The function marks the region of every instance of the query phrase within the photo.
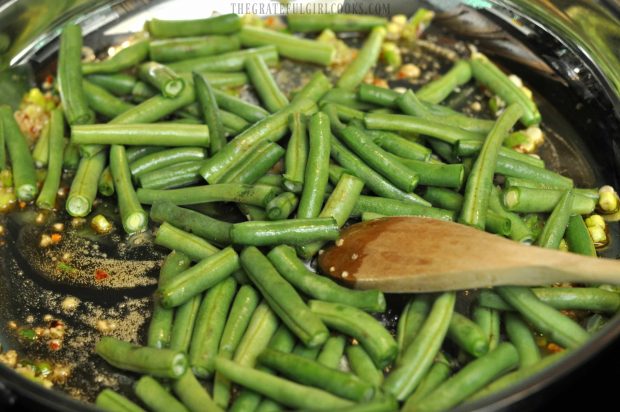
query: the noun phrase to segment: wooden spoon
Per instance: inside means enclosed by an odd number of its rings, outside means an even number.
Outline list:
[[[346,229],[339,240],[319,256],[319,266],[323,272],[344,281],[359,289],[377,288],[385,292],[399,293],[441,291],[489,287],[499,285],[544,285],[559,282],[600,283],[620,284],[620,260],[600,259],[525,245],[460,224],[419,217],[391,217],[355,224]]]

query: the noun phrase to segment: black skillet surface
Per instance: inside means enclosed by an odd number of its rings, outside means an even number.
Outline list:
[[[128,339],[135,339],[143,336],[150,309],[149,297],[154,288],[157,271],[156,267],[163,254],[149,246],[149,233],[128,239],[118,232],[104,238],[94,238],[86,225],[72,228],[64,215],[50,216],[44,225],[36,225],[33,212],[1,218],[8,231],[6,246],[0,248],[0,326],[16,318],[21,325],[30,315],[38,323],[48,313],[70,325],[65,348],[55,354],[39,346],[22,348],[23,352],[35,358],[43,356],[77,365],[65,388],[70,394],[83,399],[91,399],[101,386],[110,384],[128,390],[132,379],[105,365],[99,358],[88,355],[98,335],[97,320],[116,323],[113,334]],[[613,145],[618,145],[617,124],[608,104],[596,92],[591,95],[587,105],[563,79],[543,70],[544,75],[506,59],[502,61],[509,69],[522,77],[536,90],[549,140],[542,154],[551,167],[574,178],[579,186],[593,186],[608,182],[618,187],[619,156]],[[614,395],[609,383],[618,381],[620,359],[617,343],[597,355],[596,360],[565,377],[541,395],[530,397],[527,405],[515,404],[512,409],[532,409],[538,406],[607,406],[607,395]],[[13,391],[21,393],[19,409],[27,407],[25,395],[39,405],[66,411],[76,403],[55,392],[47,392],[0,367],[0,376],[7,380]],[[39,250],[31,242],[58,220],[66,222],[64,250]],[[594,345],[590,345],[554,370],[559,377],[588,359]],[[58,270],[58,259],[65,253],[72,253],[77,271]],[[20,347],[14,333],[0,328],[0,341],[6,347]],[[555,44],[548,39],[538,44],[552,66]],[[62,310],[62,302],[68,295],[76,296],[81,303],[75,311]],[[521,386],[522,390],[508,399],[517,400],[539,384],[531,381]],[[614,331],[608,330],[597,342],[604,343],[618,333],[620,322],[616,319]],[[99,267],[105,267],[110,277],[98,280],[96,274]],[[617,241],[605,254],[611,257],[619,256]],[[113,208],[103,203],[101,209],[112,218],[115,214]],[[448,18],[444,23],[458,32],[461,28]],[[504,405],[501,397],[495,397],[491,409]],[[391,313],[397,313],[399,298],[393,298]],[[442,40],[445,33],[439,29],[432,34]],[[593,79],[587,90],[596,91]],[[479,405],[484,408],[490,406],[487,400]],[[549,372],[543,379],[554,380]],[[596,379],[611,373],[612,378]],[[478,43],[482,50],[488,44]],[[85,410],[88,406],[81,404],[79,408]],[[0,388],[0,400],[4,391]],[[111,261],[120,258],[120,263]]]

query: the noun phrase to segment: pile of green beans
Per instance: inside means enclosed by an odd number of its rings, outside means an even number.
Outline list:
[[[0,106],[0,167],[11,167],[16,198],[44,209],[63,209],[57,198],[64,167],[75,167],[64,209],[70,216],[87,217],[97,204],[97,194],[116,197],[122,228],[128,235],[153,229],[155,245],[170,252],[162,265],[144,345],[103,336],[94,352],[114,367],[139,374],[130,400],[106,387],[95,401],[104,410],[139,411],[142,406],[154,411],[267,411],[291,409],[349,411],[440,411],[483,397],[536,372],[557,358],[545,355],[549,348],[571,351],[591,338],[582,320],[571,313],[593,313],[604,319],[620,310],[620,295],[597,285],[529,288],[507,286],[468,292],[467,305],[457,304],[458,292],[414,295],[406,298],[394,332],[384,316],[390,299],[378,290],[352,290],[313,270],[313,258],[340,236],[341,228],[358,221],[391,216],[417,216],[463,223],[516,241],[557,249],[566,242],[570,251],[595,257],[596,250],[583,219],[596,210],[598,190],[576,188],[572,180],[545,168],[544,161],[503,146],[511,130],[541,123],[536,103],[487,58],[478,54],[455,62],[443,76],[403,92],[366,83],[369,76],[381,77],[381,49],[392,33],[384,17],[344,15],[290,15],[288,32],[244,23],[238,16],[230,14],[194,21],[149,20],[144,29],[150,33],[102,62],[80,63],[81,35],[78,25],[66,24],[61,37],[58,78],[62,108],[52,109],[49,129],[33,156],[9,106]],[[476,118],[443,104],[463,86],[479,83],[508,105],[496,118]],[[359,31],[365,38],[334,84],[322,70],[335,62],[342,43],[299,37],[297,33]],[[274,66],[282,59],[300,61],[316,70],[294,94],[283,88]],[[36,167],[47,165],[47,174],[39,197]],[[240,97],[239,86],[249,89],[257,97],[250,102]],[[540,227],[530,224],[525,215],[545,223]],[[234,213],[218,214],[221,205]],[[65,147],[65,121],[70,141]]]

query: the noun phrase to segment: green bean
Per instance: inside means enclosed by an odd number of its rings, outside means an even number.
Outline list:
[[[350,217],[363,188],[363,182],[359,179],[346,173],[341,176],[339,180],[320,213],[318,218],[325,218],[330,217],[335,219],[338,227],[342,227]],[[323,246],[326,242],[320,241],[300,245],[297,250],[301,257],[308,259],[315,255]]]
[[[356,376],[351,374],[327,367],[315,361],[304,358],[303,357],[271,349],[266,349],[259,357],[259,362],[302,384],[320,388],[337,396],[356,401],[367,401],[373,396],[374,390],[372,385],[363,381]]]
[[[586,226],[583,217],[580,215],[572,215],[569,220],[568,225],[566,229],[565,236],[566,241],[571,252],[589,256],[596,257],[597,255],[592,239]]]
[[[307,347],[302,343],[298,343],[293,349],[292,353],[301,357],[305,359],[314,360],[318,357],[320,351],[320,347]]]
[[[486,139],[479,155],[476,160],[467,180],[463,205],[459,218],[459,222],[481,229],[484,229],[490,194],[490,189],[492,185],[492,181],[496,166],[499,150],[506,135],[516,122],[523,112],[520,106],[514,105],[510,105],[502,114],[491,131]]]
[[[432,150],[420,144],[402,137],[396,133],[380,130],[366,130],[366,133],[372,137],[375,143],[387,151],[402,158],[424,161],[428,161],[432,153]]]
[[[182,402],[189,410],[191,412],[200,412],[206,410],[214,412],[224,412],[212,399],[202,385],[196,378],[192,372],[188,370],[186,373],[172,383],[173,390]]]
[[[224,88],[231,88],[248,85],[249,79],[245,73],[241,72],[226,72],[204,71],[196,72],[205,78],[213,87],[221,89]]]
[[[520,217],[516,214],[505,210],[501,202],[501,194],[496,186],[492,186],[489,201],[489,210],[491,210],[500,216],[502,216],[510,220],[510,238],[516,241],[530,244],[533,242],[534,238],[532,233],[528,226],[524,223]]]
[[[211,35],[207,36],[178,38],[160,39],[153,39],[149,41],[149,51],[151,60],[159,62],[169,62],[214,55],[236,50],[240,50],[240,42],[238,36]]]
[[[365,83],[361,83],[357,91],[357,95],[361,101],[388,108],[399,108],[395,101],[401,94],[391,89],[377,86]]]
[[[221,356],[231,359],[236,351],[258,305],[260,297],[257,291],[251,285],[242,285],[238,291],[232,304],[232,306],[221,337],[218,353]],[[224,408],[228,406],[230,395],[230,381],[216,372],[214,380],[213,389],[214,399],[218,405]]]
[[[237,164],[221,177],[218,183],[245,183],[250,184],[255,183],[258,179],[266,174],[285,154],[285,150],[279,145],[266,140],[257,143]]]
[[[199,237],[193,235],[164,222],[159,228],[155,237],[154,243],[161,246],[184,253],[189,256],[193,261],[198,261],[207,257],[218,251],[218,249],[205,240]]]
[[[480,326],[487,337],[489,344],[489,350],[495,349],[499,342],[500,338],[500,319],[499,312],[493,309],[480,306],[475,306],[473,309],[472,316],[475,322]]]
[[[532,332],[524,321],[517,315],[513,313],[505,313],[505,326],[506,332],[510,341],[515,347],[519,354],[519,362],[520,368],[528,368],[538,363],[541,359],[540,352]]]
[[[5,143],[5,133],[3,123],[3,119],[1,113],[1,109],[0,112],[0,171],[4,171],[7,167],[6,149],[5,148],[6,144]],[[63,141],[63,146],[64,144],[64,139]],[[49,143],[48,141],[48,145],[49,147]]]
[[[398,132],[412,132],[430,136],[450,144],[454,144],[460,140],[482,140],[482,135],[478,133],[472,132],[441,123],[407,115],[396,114],[368,113],[364,117],[365,126],[370,129],[379,129]]]
[[[361,345],[348,345],[346,349],[346,354],[349,365],[351,369],[359,378],[375,387],[380,387],[383,381],[384,377],[383,371],[377,368],[374,362],[367,352]]]
[[[357,110],[348,106],[336,103],[330,103],[322,103],[321,107],[328,106],[328,105],[335,110],[339,120],[343,121],[347,123],[354,121],[360,121],[360,122],[364,120],[365,113],[363,111]]]
[[[263,140],[270,140],[275,143],[286,134],[288,119],[291,113],[299,112],[312,114],[316,109],[314,102],[309,100],[300,100],[292,103],[278,112],[271,115],[253,125],[237,136],[221,149],[222,150],[206,161],[205,165],[201,171],[201,175],[211,184],[216,183],[221,176],[225,173],[249,151],[254,145]]]
[[[188,409],[165,389],[162,385],[150,376],[143,376],[135,383],[134,390],[138,398],[153,412],[188,412]]]
[[[317,358],[317,362],[326,367],[333,369],[338,369],[341,361],[346,343],[345,337],[341,335],[329,337],[323,346]]]
[[[536,105],[533,100],[528,97],[519,86],[514,83],[495,65],[482,54],[478,54],[470,60],[470,63],[473,76],[481,83],[495,93],[509,104],[518,104],[522,109],[521,121],[524,125],[529,126],[540,123],[541,116]]]
[[[450,221],[454,220],[455,213],[452,211],[421,205],[380,197],[369,196],[361,195],[358,200],[352,212],[352,216],[358,216],[364,212],[370,212],[379,213],[388,216],[418,216],[434,218],[436,219]]]
[[[254,367],[258,356],[267,346],[270,340],[278,328],[278,319],[275,313],[271,310],[266,302],[262,302],[255,310],[249,324],[238,345],[233,358],[235,364],[252,368]]]
[[[208,146],[210,142],[208,128],[203,125],[189,125],[164,123],[150,124],[109,124],[85,125],[72,126],[72,142],[78,144],[116,144],[170,146]]]
[[[477,358],[485,354],[489,351],[489,342],[482,328],[465,316],[457,312],[454,312],[448,330],[448,337],[456,343],[461,348],[471,355]]]
[[[284,179],[282,175],[278,174],[275,174],[269,173],[259,178],[256,182],[257,184],[273,186],[279,188],[283,188],[284,186]]]
[[[241,43],[244,47],[253,47],[260,46],[275,45],[280,55],[294,60],[312,63],[327,66],[331,63],[335,54],[335,50],[334,46],[330,44],[302,38],[280,32],[259,27],[246,25],[241,30],[239,35]]]
[[[274,221],[249,221],[234,224],[230,231],[231,240],[233,244],[241,245],[260,246],[283,244],[296,245],[302,245],[313,242],[320,241],[335,240],[339,235],[339,229],[336,220],[331,217],[320,217],[309,219],[301,219]]]
[[[194,327],[188,356],[190,365],[194,373],[197,376],[205,378],[211,375],[214,371],[214,360],[217,355],[220,341],[230,306],[233,300],[236,290],[237,282],[232,278],[226,278],[208,290],[204,297],[200,306]]]
[[[440,208],[457,212],[461,211],[464,196],[448,188],[428,186],[425,190],[423,197],[426,201],[430,202],[433,207]]]
[[[549,170],[532,165],[521,161],[499,156],[497,162],[496,173],[506,176],[524,178],[534,180],[563,189],[568,189],[573,187],[573,181],[569,178]]]
[[[186,302],[174,309],[175,314],[171,332],[170,345],[170,349],[181,351],[188,354],[191,342],[195,324],[203,295],[201,294],[195,296]]]
[[[158,348],[163,348],[168,346],[170,342],[170,336],[172,328],[172,323],[174,312],[170,309],[166,309],[162,307],[155,301],[147,335],[147,346]],[[173,251],[165,259],[160,271],[159,282],[161,284],[165,283],[166,281],[189,267],[190,263],[189,257],[182,253]]]
[[[237,115],[227,111],[223,110],[219,110],[219,116],[221,120],[224,131],[224,135],[235,136],[243,131],[249,127],[251,124],[241,117]]]
[[[468,397],[511,369],[518,365],[518,354],[514,346],[508,343],[501,343],[496,349],[468,364],[453,376],[438,387],[420,401],[417,405],[413,405],[408,411],[417,411],[421,412],[440,411],[446,410],[458,404]]]
[[[167,66],[160,63],[151,61],[141,64],[138,68],[138,74],[141,79],[153,86],[158,90],[166,97],[173,98],[178,96],[186,86],[184,80],[174,71]]]
[[[359,341],[372,358],[374,362],[378,367],[383,368],[393,360],[397,353],[398,348],[396,343],[388,331],[376,320],[368,314],[354,307],[337,303],[333,303],[315,300],[310,300],[310,309],[322,319],[329,327],[342,332],[355,338]]]
[[[148,57],[149,51],[149,42],[146,40],[139,40],[134,43],[118,51],[112,56],[105,60],[101,61],[91,62],[82,64],[81,70],[84,75],[88,75],[100,73],[116,73],[132,67],[142,62]]]
[[[178,205],[187,205],[221,201],[238,202],[258,206],[264,206],[277,195],[281,191],[279,189],[271,186],[257,185],[250,185],[234,183],[229,183],[225,184],[216,184],[169,190],[144,189],[142,188],[137,191],[138,198],[142,204],[152,204],[156,201],[169,201]]]
[[[98,395],[95,402],[96,406],[106,411],[113,412],[145,412],[142,408],[133,402],[121,395],[107,388],[101,391]]]
[[[358,100],[356,92],[351,91],[338,88],[335,88],[328,91],[323,96],[320,101],[320,105],[327,103],[334,103],[341,106],[345,106],[357,110],[367,110],[372,109],[377,107],[375,106]]]
[[[148,189],[172,189],[190,185],[196,183],[203,182],[199,174],[199,169],[203,166],[203,161],[194,160],[190,160],[175,164],[141,174],[138,178],[141,187]]]
[[[447,332],[453,312],[456,297],[454,292],[445,292],[438,297],[433,304],[430,314],[422,327],[402,356],[400,361],[384,381],[383,389],[400,400],[406,399],[412,391],[416,388],[431,366],[433,361],[437,354]]]
[[[435,80],[424,85],[417,93],[419,99],[423,101],[435,104],[440,103],[456,88],[468,82],[472,76],[472,68],[468,61],[462,60],[458,60],[451,69],[442,76]]]
[[[493,210],[487,209],[485,220],[485,226],[484,230],[490,233],[497,234],[504,237],[510,237],[512,230],[512,224],[511,220],[504,216],[494,212]]]
[[[78,169],[72,182],[71,188],[67,198],[65,207],[70,216],[83,217],[89,214],[96,196],[99,178],[105,166],[106,156],[106,152],[100,152],[93,157],[81,159]]]
[[[318,317],[312,313],[295,290],[278,272],[264,255],[254,247],[247,247],[241,253],[240,258],[244,269],[272,308],[280,318],[305,345],[313,347],[323,344],[328,337],[328,330]]]
[[[287,147],[285,159],[285,165],[284,184],[287,189],[294,193],[301,193],[304,185],[305,170],[308,157],[308,149],[307,120],[303,114],[299,113],[293,113],[290,119],[289,126],[291,132],[291,136]]]
[[[59,107],[50,112],[49,129],[49,141],[48,152],[49,150],[47,173],[43,186],[36,201],[36,205],[40,208],[49,209],[53,209],[56,202],[56,198],[62,176],[64,139],[64,119],[62,111]],[[4,143],[0,141],[0,144],[4,145]]]
[[[266,63],[272,65],[278,63],[278,51],[274,45],[265,45],[267,46],[229,52],[217,55],[183,60],[181,61],[170,63],[169,67],[179,73],[195,71],[200,73],[207,72],[238,72],[243,70],[247,57],[254,55],[258,55],[262,57]]]
[[[193,79],[195,89],[195,93],[202,111],[202,116],[205,122],[208,127],[210,139],[210,150],[211,154],[218,152],[226,143],[224,128],[218,105],[209,81],[202,76],[194,72]]]
[[[419,183],[423,185],[432,186],[446,187],[458,189],[462,186],[465,174],[463,164],[451,164],[431,163],[423,161],[411,159],[407,159],[389,154],[389,158],[401,164],[418,176]]]
[[[422,327],[430,311],[431,303],[431,296],[423,294],[414,296],[407,304],[403,310],[397,324],[397,341],[399,349],[399,358],[403,355],[413,340],[417,335]]]
[[[233,303],[221,337],[218,354],[231,359],[236,350],[259,302],[259,296],[255,289],[249,285],[242,285],[238,292]]]
[[[49,121],[41,128],[39,136],[36,140],[34,147],[32,150],[32,157],[36,167],[41,168],[46,166],[48,162],[49,148],[49,142],[50,126]],[[3,162],[6,164],[6,157]],[[5,151],[4,146],[1,150]],[[4,144],[3,140],[2,142],[3,146]],[[0,157],[2,157],[1,153]]]
[[[494,121],[490,120],[474,118],[466,116],[458,112],[447,109],[442,106],[430,105],[424,103],[410,89],[396,99],[396,103],[404,114],[421,117],[436,122],[446,122],[455,127],[473,132],[482,133],[488,133],[494,125]]]
[[[210,288],[228,277],[235,271],[239,269],[239,260],[237,254],[232,248],[228,247],[205,258],[195,265],[164,284],[159,286],[156,292],[156,298],[163,306],[168,308],[178,306],[192,298],[194,296]]]
[[[429,145],[439,158],[451,164],[462,162],[454,153],[453,147],[458,143],[457,141],[454,145],[447,143],[447,142],[432,138],[427,138],[426,140]],[[462,161],[465,170],[466,177],[469,173],[473,164],[473,159],[469,158],[465,158]]]
[[[356,291],[339,285],[330,279],[316,274],[307,269],[303,262],[297,258],[296,254],[294,249],[288,246],[281,245],[272,249],[267,255],[280,274],[296,288],[308,296],[313,298],[336,303],[341,303],[364,310],[374,312],[383,312],[386,306],[385,299],[382,293],[376,290]]]
[[[377,26],[384,26],[388,21],[383,17],[366,15],[350,14],[288,14],[287,19],[288,25],[291,31],[304,33],[313,32],[319,32],[328,29],[337,32],[355,32],[368,31]]]
[[[67,139],[65,142],[65,146],[63,154],[63,168],[73,170],[77,169],[80,159],[79,145],[72,144]]]
[[[58,67],[57,71],[58,85],[64,113],[68,123],[72,126],[76,124],[85,124],[92,123],[95,119],[94,113],[88,106],[84,92],[82,82],[82,67],[81,62],[82,40],[82,32],[80,26],[76,24],[66,24],[62,30],[60,38],[60,47],[58,57]]]
[[[560,287],[556,288],[533,288],[532,290],[538,299],[558,310],[583,310],[613,313],[620,307],[620,296],[604,289],[596,288],[583,288]]]
[[[452,371],[449,360],[440,352],[437,358],[414,392],[405,402],[403,406],[403,410],[408,410],[410,409],[449,378]]]
[[[91,109],[109,118],[113,118],[135,106],[116,97],[103,88],[86,80],[83,80],[83,89],[86,100]]]
[[[228,93],[215,89],[213,92],[217,103],[220,108],[235,114],[252,123],[258,122],[269,115],[267,111],[261,107],[250,103],[228,94]]]
[[[270,220],[280,220],[287,219],[297,206],[298,202],[298,198],[294,193],[288,192],[284,192],[272,200],[267,204],[266,209],[267,215]]]
[[[353,126],[349,126],[342,130],[341,138],[350,149],[376,171],[381,174],[397,187],[406,192],[412,192],[416,186],[419,179],[417,174],[409,168],[396,160],[374,143],[371,137],[367,135],[360,129]]]
[[[18,200],[28,202],[34,199],[37,194],[37,183],[35,167],[26,139],[22,133],[14,117],[11,107],[3,104],[0,108],[0,121],[3,126],[4,139],[12,167],[13,184],[15,191]]]
[[[374,27],[371,31],[363,46],[358,52],[354,60],[349,64],[341,75],[337,83],[338,87],[347,90],[353,90],[360,84],[368,72],[377,62],[381,49],[382,44],[387,32],[384,27]]]
[[[505,389],[525,380],[562,359],[570,351],[563,351],[543,358],[543,359],[527,368],[521,368],[505,375],[500,378],[493,381],[476,392],[466,400],[467,403],[490,396],[490,395]]]
[[[131,96],[132,100],[138,102],[142,102],[152,97],[160,95],[156,87],[146,82],[139,80],[135,84],[131,92]]]
[[[232,226],[230,223],[218,220],[201,213],[191,210],[179,207],[170,202],[162,201],[155,201],[151,207],[150,218],[157,222],[167,222],[180,228],[195,234],[205,239],[222,245],[230,243],[230,230]]]
[[[237,204],[239,211],[245,216],[248,221],[263,221],[268,220],[266,212],[263,208],[256,206],[245,204]]]
[[[565,189],[537,189],[522,187],[512,187],[505,190],[503,196],[503,205],[510,211],[524,213],[528,213],[551,212],[558,203],[566,191]],[[596,205],[596,200],[583,195],[579,192],[575,192],[572,204],[569,206],[571,213],[580,214],[588,214],[593,212]]]
[[[128,233],[134,233],[144,230],[148,223],[148,216],[141,206],[132,185],[128,162],[124,146],[112,145],[110,152],[110,167],[114,181],[114,185],[117,193],[120,214],[124,230]]]
[[[136,77],[123,73],[116,73],[112,74],[92,74],[84,78],[93,84],[97,85],[111,93],[117,96],[125,96],[131,93],[136,83]]]
[[[404,192],[396,187],[364,163],[361,159],[351,152],[333,136],[331,136],[331,157],[347,170],[353,175],[363,181],[368,188],[378,195],[389,198],[412,204],[427,203],[417,195]]]
[[[174,148],[160,151],[146,155],[130,163],[130,171],[133,176],[138,177],[149,172],[177,163],[192,160],[200,160],[206,157],[205,149],[200,147],[184,147],[182,148]]]
[[[152,97],[147,100],[112,119],[110,123],[121,124],[150,123],[158,120],[173,113],[177,110],[190,104],[195,101],[194,87],[185,87],[179,96],[175,98],[169,98],[159,95]]]
[[[495,288],[502,298],[512,306],[537,330],[545,334],[553,341],[569,349],[575,347],[579,346],[589,339],[589,335],[574,321],[538,299],[530,289],[524,287],[508,286]]]
[[[260,99],[268,110],[273,113],[288,105],[289,101],[279,88],[277,84],[269,71],[266,62],[259,56],[249,56],[245,62],[245,67],[251,82],[255,89]]]
[[[216,34],[228,34],[238,32],[242,25],[240,17],[237,14],[231,13],[208,18],[188,20],[169,20],[151,19],[146,23],[145,28],[153,38],[163,38],[186,37]]]
[[[560,190],[564,188],[561,186],[559,187],[554,185],[550,185],[544,182],[540,182],[524,178],[507,176],[504,182],[506,188],[521,187],[529,188],[534,189],[543,189]],[[598,196],[598,192],[592,192],[592,196],[596,193]]]
[[[537,245],[545,248],[558,249],[565,233],[571,213],[573,205],[574,195],[572,190],[567,190],[562,196],[555,206],[551,214],[547,220],[539,237],[536,242]]]
[[[505,147],[501,147],[499,151],[499,158],[505,158],[518,161],[529,164],[536,167],[544,168],[544,161],[534,156],[521,153]],[[459,140],[454,146],[454,155],[465,157],[477,155],[482,147],[484,141],[476,140]],[[543,182],[535,182],[539,185],[545,185]],[[507,179],[507,186],[508,184],[508,177]]]
[[[313,101],[317,101],[320,99],[330,90],[332,86],[330,81],[320,69],[312,75],[302,88],[294,92],[292,102],[308,99]]]
[[[261,401],[261,396],[259,393],[246,389],[242,389],[238,396],[236,397],[235,402],[231,405],[230,412],[255,412],[257,409]]]
[[[325,192],[325,188],[329,178],[328,171],[330,147],[330,139],[331,135],[329,118],[324,113],[318,112],[311,117],[308,125],[309,133],[309,151],[305,169],[304,183],[297,213],[297,218],[314,218],[319,215],[323,202]]]
[[[174,378],[178,378],[184,373],[187,368],[187,357],[181,352],[175,351],[168,349],[161,349],[141,346],[119,340],[115,338],[104,336],[97,343],[95,347],[95,352],[110,364],[118,368],[139,373],[148,374],[159,377]]]
[[[216,370],[221,373],[234,382],[247,388],[273,399],[282,404],[295,409],[309,408],[331,410],[335,408],[351,405],[351,401],[340,398],[322,390],[298,384],[272,375],[268,373],[239,365],[219,356],[216,360]]]

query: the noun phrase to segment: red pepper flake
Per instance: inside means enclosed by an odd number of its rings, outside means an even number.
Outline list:
[[[59,340],[57,339],[52,339],[54,340],[50,340],[48,344],[49,349],[55,351],[59,350],[61,348],[61,344]]]
[[[103,270],[99,269],[98,268],[95,272],[95,276],[96,280],[103,280],[109,277],[109,274]]]

